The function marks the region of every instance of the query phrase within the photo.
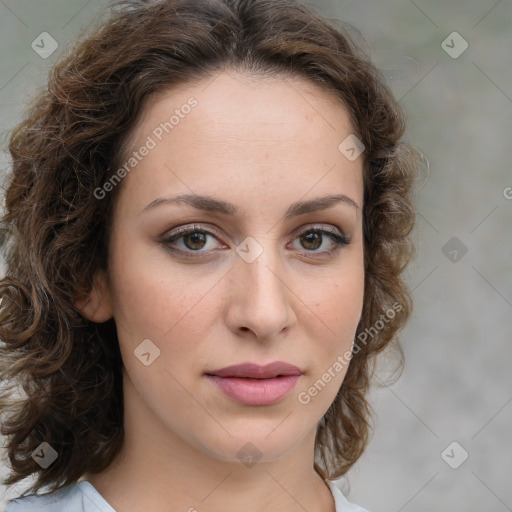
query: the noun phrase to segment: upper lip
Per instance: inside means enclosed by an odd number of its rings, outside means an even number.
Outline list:
[[[252,363],[244,363],[236,365],[232,365],[224,368],[206,373],[209,375],[224,377],[255,378],[259,378],[263,379],[268,378],[274,378],[278,376],[297,376],[303,373],[298,367],[288,363],[280,361],[276,361],[262,366]]]

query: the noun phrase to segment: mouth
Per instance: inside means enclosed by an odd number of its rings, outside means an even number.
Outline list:
[[[252,363],[241,363],[243,364],[229,366],[221,369],[205,373],[208,375],[222,377],[232,377],[252,379],[270,379],[279,377],[296,376],[300,376],[303,372],[297,367],[291,364],[279,361],[278,361],[262,366]]]
[[[303,373],[299,368],[288,363],[278,361],[262,366],[251,363],[246,363],[230,366],[210,372],[205,373],[206,378],[227,397],[243,405],[258,406],[271,405],[284,399],[294,388]]]

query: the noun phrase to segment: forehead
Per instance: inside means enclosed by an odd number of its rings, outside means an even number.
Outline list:
[[[183,131],[183,127],[177,130],[179,124],[187,125],[198,135],[207,135],[221,139],[225,135],[237,135],[252,140],[260,135],[261,139],[283,140],[292,137],[299,143],[308,140],[316,142],[323,140],[329,135],[339,135],[345,131],[353,132],[347,110],[338,97],[310,81],[297,76],[277,75],[272,76],[248,74],[237,71],[224,71],[197,81],[184,84],[178,87],[161,90],[147,103],[132,133],[127,145],[131,145],[140,136],[151,133],[162,123],[170,122],[173,132]],[[192,97],[197,105],[191,109],[188,105]],[[189,116],[187,123],[181,122]]]
[[[306,192],[305,187],[311,187],[316,181],[326,191],[339,183],[358,200],[362,194],[362,158],[351,162],[344,157],[337,146],[353,132],[348,112],[340,100],[331,93],[304,79],[281,76],[263,77],[230,72],[223,72],[179,88],[160,91],[146,106],[126,143],[126,156],[151,142],[152,148],[128,178],[138,190],[143,189],[154,195],[166,183],[193,188],[201,187],[210,194],[214,190],[222,191],[224,187],[248,185],[254,187],[264,184],[275,192],[280,188],[289,187],[291,195]]]

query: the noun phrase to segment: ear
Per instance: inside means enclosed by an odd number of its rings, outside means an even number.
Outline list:
[[[104,270],[99,270],[94,277],[92,288],[81,298],[74,303],[75,308],[86,318],[96,323],[102,323],[112,318],[113,314],[112,302],[110,290]]]

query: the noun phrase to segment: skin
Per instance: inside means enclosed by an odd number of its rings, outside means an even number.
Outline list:
[[[84,315],[97,323],[115,317],[124,365],[125,443],[122,452],[105,472],[83,475],[118,512],[158,511],[261,512],[278,510],[320,512],[334,512],[333,496],[313,468],[316,426],[334,400],[346,372],[346,366],[306,406],[297,399],[300,392],[307,391],[352,345],[362,309],[364,284],[362,217],[363,192],[362,157],[349,162],[337,147],[353,130],[346,110],[336,97],[301,78],[263,77],[225,71],[210,78],[160,93],[148,104],[126,143],[131,153],[142,146],[154,129],[192,96],[199,102],[122,181],[113,216],[107,275],[98,271],[95,288],[80,309]],[[270,406],[246,406],[231,400],[205,378],[204,372],[243,362],[266,363],[280,360],[296,365],[304,372],[291,394]],[[207,212],[182,203],[165,203],[143,210],[157,198],[196,193],[232,203],[239,209],[235,215]],[[342,200],[329,207],[284,220],[284,215],[290,204],[332,195],[344,195],[357,205]],[[194,225],[214,233],[198,251],[198,241],[187,237],[162,244],[177,228]],[[314,227],[345,234],[351,242],[328,254],[336,245],[326,233],[316,245],[304,237]],[[149,339],[160,349],[160,356],[146,367],[133,353],[143,339]],[[243,260],[235,249],[250,235],[264,251],[251,264]],[[249,442],[261,452],[261,459],[251,468],[241,463],[236,453]],[[169,250],[171,245],[196,256],[188,257]]]

